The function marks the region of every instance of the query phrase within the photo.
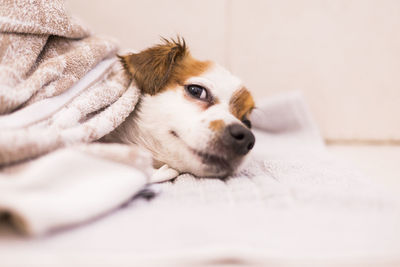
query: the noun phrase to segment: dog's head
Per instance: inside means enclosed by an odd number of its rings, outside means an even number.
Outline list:
[[[139,106],[135,113],[128,118],[124,128],[130,133],[126,135],[125,141],[135,143],[143,146],[151,152],[155,161],[161,164],[167,164],[180,172],[185,172],[204,177],[225,177],[234,172],[254,145],[255,139],[250,129],[249,115],[255,105],[250,93],[238,78],[234,76],[221,66],[209,61],[200,61],[193,58],[190,54],[184,40],[180,38],[176,41],[164,40],[163,44],[157,45],[136,54],[130,54],[120,57],[125,67],[142,93]]]

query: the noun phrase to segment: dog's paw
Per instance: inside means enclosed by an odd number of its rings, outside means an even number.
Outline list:
[[[150,179],[150,182],[153,183],[157,183],[167,181],[176,178],[179,174],[180,173],[176,170],[171,168],[166,164],[164,165],[158,169],[156,169]]]

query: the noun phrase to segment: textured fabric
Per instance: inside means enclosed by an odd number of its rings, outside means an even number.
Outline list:
[[[64,6],[64,0],[54,0],[50,1],[44,0],[35,0],[31,1],[23,0],[0,0],[0,28],[2,32],[6,32],[23,33],[39,35],[56,35],[71,38],[80,38],[87,37],[89,33],[88,29],[80,23],[74,18],[72,18],[66,14]]]
[[[20,232],[31,235],[38,235],[93,219],[114,209],[136,194],[146,184],[151,164],[149,157],[135,147],[111,145],[88,145],[91,141],[96,141],[116,128],[134,109],[140,95],[138,88],[130,83],[130,79],[115,56],[117,45],[109,39],[90,35],[87,29],[66,14],[62,0],[51,1],[43,0],[34,1],[22,0],[13,1],[0,0],[0,217],[6,213]],[[54,153],[46,154],[58,149],[62,149]],[[83,143],[87,145],[74,146]]]
[[[79,266],[96,265],[100,262],[111,262],[118,265],[153,266],[213,266],[219,264],[239,264],[250,266],[395,266],[400,263],[400,216],[398,199],[373,184],[362,174],[347,164],[327,153],[316,128],[301,97],[297,93],[260,101],[252,118],[257,141],[252,156],[238,174],[224,180],[196,178],[187,174],[181,175],[173,181],[153,185],[149,188],[159,193],[150,202],[136,199],[122,209],[94,222],[42,239],[27,241],[15,236],[0,238],[0,250],[4,252],[3,262],[19,266],[35,263],[51,262],[55,266],[67,266],[74,264]],[[20,252],[30,256],[28,260],[16,257]],[[66,250],[71,260],[64,258]],[[52,252],[51,256],[46,253],[50,248]]]
[[[150,173],[151,159],[148,155],[136,148],[117,144],[95,144],[83,145],[58,150],[36,160],[6,168],[0,174],[0,215],[5,214],[18,231],[26,235],[37,236],[92,220],[109,212],[126,202],[147,185],[147,177]]]
[[[86,28],[67,16],[64,10],[63,1],[29,1],[25,0],[11,1],[1,0],[0,5],[0,115],[0,160],[0,166],[32,158],[67,145],[97,140],[114,129],[132,112],[139,97],[139,90],[133,85],[129,87],[130,81],[119,62],[114,57],[117,47],[115,43],[107,38],[91,36]]]
[[[121,263],[121,258],[125,259],[125,265],[191,266],[195,264],[240,263],[281,266],[304,265],[331,266],[342,264],[349,266],[392,266],[400,263],[400,218],[398,201],[367,181],[363,175],[326,153],[323,143],[302,99],[297,95],[283,96],[258,103],[258,110],[252,115],[257,140],[252,156],[238,174],[225,180],[195,178],[185,173],[173,181],[153,185],[153,190],[159,193],[153,201],[147,202],[136,200],[121,210],[109,213],[125,203],[147,183],[146,172],[149,162],[147,157],[133,148],[102,144],[73,146],[36,158],[40,155],[68,145],[96,140],[112,130],[133,110],[139,95],[135,87],[130,86],[118,63],[104,59],[113,55],[116,47],[104,39],[89,36],[85,30],[58,12],[63,10],[60,1],[1,1],[1,17],[0,62],[0,112],[4,115],[0,119],[0,162],[3,166],[0,175],[0,209],[17,229],[27,234],[38,235],[67,228],[63,233],[29,241],[16,236],[0,238],[1,263],[23,266],[46,263],[88,266],[106,262]],[[40,10],[53,15],[43,15]],[[26,19],[30,21],[25,24],[20,22]],[[19,164],[16,162],[34,158]]]

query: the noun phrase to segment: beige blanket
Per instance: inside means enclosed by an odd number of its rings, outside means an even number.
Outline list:
[[[131,82],[114,56],[117,50],[116,44],[109,39],[90,35],[87,29],[68,16],[65,11],[62,0],[50,1],[42,0],[34,1],[20,0],[14,1],[0,0],[0,148],[0,166],[35,157],[66,145],[97,140],[114,129],[132,112],[139,96],[138,90],[133,86],[128,86]]]
[[[150,163],[149,157],[135,148],[121,145],[87,144],[102,137],[117,127],[133,110],[140,95],[139,90],[133,85],[115,56],[118,47],[115,42],[106,38],[91,35],[85,27],[66,14],[62,0],[10,0],[0,0],[0,217],[10,217],[20,231],[30,235],[39,234],[94,218],[120,205],[131,197],[146,185]],[[66,148],[53,153],[47,153],[61,148]]]

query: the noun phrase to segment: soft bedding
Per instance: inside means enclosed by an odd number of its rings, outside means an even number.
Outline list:
[[[351,166],[329,155],[301,96],[297,93],[274,97],[258,102],[252,117],[257,143],[248,161],[237,174],[224,180],[196,178],[187,173],[165,183],[154,183],[149,179],[152,169],[149,155],[133,146],[95,142],[114,129],[133,111],[140,94],[114,57],[117,47],[110,39],[92,36],[85,28],[65,14],[62,1],[6,1],[0,0],[0,200],[0,251],[2,265],[23,266],[89,266],[187,266],[223,264],[298,266],[394,266],[400,263],[400,214],[398,199],[376,186]],[[150,201],[140,198],[144,189],[154,197]]]
[[[74,156],[75,150],[63,149],[44,157],[61,157],[68,166],[77,166],[79,171],[69,171],[59,177],[56,170],[41,169],[40,175],[50,177],[38,190],[37,182],[23,189],[28,196],[20,194],[17,203],[34,196],[37,201],[24,205],[30,212],[20,209],[21,216],[25,216],[27,224],[38,230],[32,234],[47,234],[39,239],[29,240],[6,231],[0,239],[0,250],[4,252],[6,262],[22,266],[28,262],[49,262],[55,266],[97,264],[108,266],[111,261],[119,266],[129,264],[152,266],[181,266],[225,264],[232,263],[253,266],[275,265],[286,266],[394,266],[400,262],[400,216],[398,199],[372,183],[362,174],[344,162],[328,155],[300,94],[295,93],[272,98],[260,103],[253,117],[257,141],[252,157],[240,173],[225,180],[197,178],[187,174],[181,175],[172,181],[151,185],[147,190],[152,190],[156,197],[149,200],[137,197],[130,201],[130,197],[146,184],[145,178],[138,176],[131,166],[118,165],[96,153],[90,153],[86,148]],[[82,220],[82,214],[93,212],[94,208],[108,207],[93,220]],[[117,203],[122,206],[112,212],[103,212]],[[98,151],[104,144],[92,144]],[[71,220],[79,216],[78,223],[71,224]],[[79,180],[70,178],[69,174],[79,176]],[[18,258],[19,253],[24,253],[27,258]],[[113,175],[114,169],[119,175]]]

